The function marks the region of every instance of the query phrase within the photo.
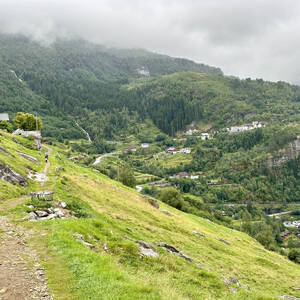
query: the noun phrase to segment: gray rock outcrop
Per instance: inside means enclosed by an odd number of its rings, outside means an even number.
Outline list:
[[[1,162],[0,163],[0,177],[1,179],[13,184],[16,183],[22,186],[27,186],[28,184],[27,180],[7,165]]]
[[[268,159],[267,162],[268,167],[272,168],[270,167],[278,166],[283,163],[289,160],[298,158],[298,157],[300,153],[300,139],[296,139],[288,144],[288,146],[278,152],[277,155],[274,156]]]
[[[36,163],[40,162],[39,161],[38,159],[34,157],[21,152],[17,151],[19,155],[31,162]]]
[[[173,246],[171,245],[169,245],[163,242],[160,242],[156,243],[156,245],[163,248],[167,251],[171,253],[179,256],[191,262],[193,262],[193,259],[182,252],[181,252]]]

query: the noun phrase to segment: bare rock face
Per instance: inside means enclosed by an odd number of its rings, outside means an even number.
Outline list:
[[[150,243],[143,241],[137,241],[140,250],[141,256],[152,257],[158,257],[159,255],[159,254],[155,248]]]
[[[34,157],[18,151],[18,154],[29,161],[34,163],[38,163],[39,161],[38,159]]]
[[[182,252],[181,252],[173,246],[171,245],[169,245],[163,242],[159,242],[157,243],[156,244],[156,245],[161,247],[163,248],[167,251],[171,253],[175,254],[191,262],[193,262],[193,259]]]
[[[1,153],[7,156],[11,157],[14,155],[12,155],[8,152],[2,147],[0,147],[0,153]]]
[[[8,166],[1,162],[0,163],[0,177],[1,179],[13,184],[16,183],[17,183],[22,186],[27,186],[28,184],[27,180],[15,171]]]
[[[283,149],[280,151],[279,151],[277,155],[272,157],[267,160],[267,164],[269,168],[276,166],[278,166],[283,163],[289,160],[298,158],[298,157],[300,154],[300,139],[296,139],[288,144],[288,146]]]

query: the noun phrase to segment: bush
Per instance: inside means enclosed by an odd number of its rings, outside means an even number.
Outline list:
[[[13,129],[12,123],[11,125],[9,122],[5,121],[0,121],[0,129],[5,130],[7,130],[7,132],[12,133]]]
[[[288,258],[292,261],[296,262],[296,263],[300,264],[300,249],[293,249],[291,250],[290,250],[288,254]]]

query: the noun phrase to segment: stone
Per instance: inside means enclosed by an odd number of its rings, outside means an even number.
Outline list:
[[[35,214],[39,217],[44,217],[48,216],[48,212],[39,210],[35,211]]]
[[[292,287],[293,290],[300,291],[300,288],[298,287]]]
[[[28,215],[23,218],[23,220],[29,220],[27,221],[36,220],[38,219],[38,217],[34,212],[30,212]]]
[[[200,237],[205,237],[205,235],[194,230],[191,232],[194,233],[194,234],[199,236]]]
[[[172,215],[168,210],[163,209],[159,211],[161,211],[161,212],[169,216],[173,216]]]
[[[134,232],[133,231],[131,228],[127,227],[126,230],[130,232]]]
[[[17,151],[19,155],[31,162],[36,163],[40,162],[39,161],[38,159],[34,157],[24,153]]]
[[[61,218],[65,217],[64,213],[58,208],[55,208],[54,211],[55,215],[59,218]]]
[[[16,183],[22,186],[27,186],[28,184],[27,180],[15,171],[8,166],[1,162],[0,163],[0,177],[1,179],[13,184]]]
[[[78,233],[74,234],[73,236],[76,240],[80,242],[85,246],[91,249],[95,248],[96,247],[92,244],[85,241],[83,235],[82,235]]]
[[[14,156],[12,155],[4,149],[5,148],[0,147],[0,153],[1,153],[7,156],[12,157]]]
[[[173,246],[171,245],[169,245],[163,242],[159,242],[157,243],[156,244],[156,245],[161,247],[163,248],[167,251],[171,253],[175,254],[191,262],[193,262],[193,259],[182,252],[181,252]]]
[[[141,256],[152,257],[159,257],[159,253],[157,251],[154,246],[153,247],[150,243],[143,241],[137,241],[140,250]]]
[[[227,244],[228,245],[230,245],[230,242],[224,239],[220,238],[216,238],[216,240],[220,241]]]
[[[57,218],[56,214],[50,214],[47,216],[39,218],[39,220],[51,220]]]
[[[281,299],[296,300],[300,300],[300,298],[294,297],[296,296],[286,295],[282,295],[277,298]]]
[[[58,205],[62,208],[66,208],[67,206],[68,205],[64,202],[59,202],[59,204]]]
[[[159,209],[159,204],[157,199],[144,195],[143,198],[144,200],[152,206],[156,208],[157,209]]]
[[[226,286],[233,284],[234,284],[239,287],[242,285],[240,284],[238,279],[233,277],[228,278],[230,279],[225,279],[224,281],[225,285],[228,285]]]

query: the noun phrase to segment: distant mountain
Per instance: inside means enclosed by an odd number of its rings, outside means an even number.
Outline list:
[[[83,133],[71,123],[75,116],[80,116],[84,110],[94,111],[100,108],[110,109],[112,100],[120,97],[119,87],[123,84],[127,84],[133,81],[146,79],[176,72],[187,71],[216,74],[223,74],[220,69],[197,63],[186,59],[174,58],[165,55],[161,55],[138,49],[112,49],[90,43],[82,40],[58,41],[50,46],[44,46],[27,38],[22,36],[0,35],[0,104],[1,110],[13,114],[18,111],[36,112],[45,117],[45,134],[57,136],[57,128],[63,128],[67,127],[66,131],[58,133],[63,136],[79,137]]]

